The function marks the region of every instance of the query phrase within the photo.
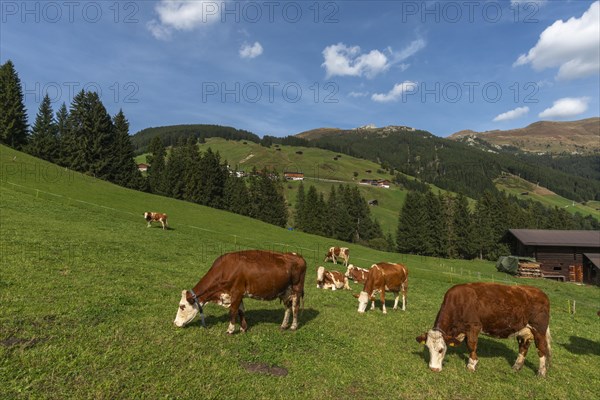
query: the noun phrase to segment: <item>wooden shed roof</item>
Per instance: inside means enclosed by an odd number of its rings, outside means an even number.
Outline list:
[[[600,253],[584,253],[584,256],[590,260],[590,261],[595,267],[600,269]]]
[[[570,230],[547,230],[525,229],[510,229],[509,232],[525,245],[561,246],[592,247],[596,247],[600,248],[600,231]]]

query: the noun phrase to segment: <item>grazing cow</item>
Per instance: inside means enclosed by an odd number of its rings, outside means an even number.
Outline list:
[[[340,272],[336,271],[327,271],[324,267],[320,266],[317,271],[317,288],[322,289],[332,289],[330,290],[344,289],[351,290],[348,282],[348,278]]]
[[[160,222],[162,225],[163,230],[168,228],[167,215],[162,213],[150,212],[144,212],[144,217],[148,224],[147,223],[147,228],[150,228],[152,222]]]
[[[226,333],[233,334],[236,321],[239,314],[241,331],[246,332],[247,326],[244,311],[243,298],[246,297],[263,300],[272,300],[278,298],[284,303],[286,309],[281,329],[288,329],[290,312],[294,315],[290,330],[296,330],[298,325],[297,320],[300,302],[304,295],[304,284],[306,269],[306,262],[301,256],[294,253],[282,253],[258,250],[248,250],[225,254],[217,258],[209,270],[190,291],[184,290],[179,304],[179,308],[174,322],[176,326],[181,327],[187,324],[200,312],[203,319],[202,308],[206,303],[211,302],[221,305],[229,309],[230,322]]]
[[[344,266],[348,267],[349,255],[349,249],[344,247],[330,247],[328,251],[324,260],[324,262],[327,262],[328,260],[332,260],[334,264],[337,264],[337,259],[340,258],[344,261]]]
[[[394,310],[398,309],[399,293],[402,292],[402,310],[406,310],[406,297],[408,282],[408,270],[404,265],[393,263],[381,262],[377,264],[373,264],[367,275],[363,290],[359,295],[355,295],[359,301],[358,313],[364,313],[370,299],[372,303],[371,309],[375,309],[375,295],[379,291],[383,313],[387,314],[385,303],[385,290],[390,291],[395,294]]]
[[[448,345],[453,346],[459,344],[466,338],[470,354],[467,367],[474,372],[478,361],[476,352],[479,332],[498,338],[516,337],[519,345],[519,355],[512,369],[520,370],[523,366],[530,342],[534,340],[540,357],[538,375],[545,377],[550,358],[549,301],[547,295],[539,289],[528,286],[510,286],[492,283],[469,283],[454,286],[447,291],[432,329],[418,337],[417,341],[427,346],[431,355],[429,365],[432,371],[439,372],[442,368],[442,364]]]
[[[345,274],[345,276],[357,283],[365,283],[369,270],[362,268],[357,267],[352,264],[348,265],[347,270]]]

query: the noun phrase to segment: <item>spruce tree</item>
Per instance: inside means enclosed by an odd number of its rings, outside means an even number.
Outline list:
[[[295,224],[295,228],[302,230],[304,229],[304,222],[303,217],[304,219],[305,198],[305,194],[303,182],[300,182],[297,193],[295,208],[294,218]]]
[[[65,150],[66,144],[70,138],[69,134],[68,121],[68,110],[66,104],[63,102],[56,114],[56,131],[58,145],[57,158],[55,162],[63,166],[69,166],[68,161],[68,156]],[[68,145],[72,148],[74,146]]]
[[[149,152],[151,153],[147,158],[149,164],[148,173],[148,181],[149,187],[152,193],[165,195],[167,191],[164,174],[165,172],[165,165],[166,151],[159,136],[155,136],[152,140],[149,146]]]
[[[177,199],[183,199],[185,188],[185,181],[184,179],[186,162],[185,157],[185,152],[184,143],[181,138],[178,145],[172,147],[166,163],[164,172],[165,180],[165,194],[170,197],[173,197]]]
[[[397,249],[399,253],[420,254],[424,254],[428,248],[427,245],[428,236],[427,225],[428,219],[427,210],[425,206],[425,196],[418,192],[410,191],[407,195],[404,204],[400,213],[397,233],[396,238]]]
[[[20,80],[12,62],[9,60],[0,66],[0,141],[5,144],[19,150],[23,148],[26,144],[28,139],[28,129],[27,114]]]
[[[247,186],[243,178],[239,178],[234,175],[231,175],[227,178],[224,190],[224,200],[225,208],[230,211],[238,214],[247,216],[250,215],[250,206],[251,202]]]
[[[459,193],[454,202],[454,210],[452,224],[456,240],[456,246],[459,257],[464,258],[471,258],[474,254],[474,250],[472,245],[473,237],[472,230],[473,226],[471,222],[471,215],[467,198],[463,195]]]
[[[115,137],[114,147],[115,161],[112,181],[118,185],[140,190],[144,190],[144,185],[143,178],[135,163],[133,146],[129,134],[129,123],[121,109],[113,118],[113,125]]]
[[[35,156],[51,162],[57,162],[59,157],[59,147],[57,135],[58,128],[55,121],[50,99],[46,93],[39,109],[34,125],[33,125],[29,142],[27,146],[27,151],[31,154]]]
[[[214,208],[221,208],[222,206],[225,183],[228,175],[226,168],[221,162],[219,153],[213,153],[210,146],[200,159],[199,171],[200,177],[200,203]]]
[[[185,147],[185,165],[184,180],[185,184],[184,191],[184,199],[191,202],[200,203],[201,199],[200,184],[200,172],[201,164],[200,166],[201,155],[195,137],[189,137]]]

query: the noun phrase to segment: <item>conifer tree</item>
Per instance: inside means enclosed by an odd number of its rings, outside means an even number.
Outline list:
[[[227,175],[227,171],[225,167],[221,162],[219,153],[213,153],[210,147],[201,157],[199,165],[200,183],[200,203],[207,206],[217,208],[222,208],[223,194]]]
[[[250,206],[251,202],[247,186],[243,179],[239,178],[234,175],[230,175],[226,181],[224,191],[224,200],[225,208],[230,211],[238,214],[247,216],[250,215]]]
[[[63,166],[68,166],[66,159],[68,159],[64,149],[66,145],[64,144],[69,140],[68,121],[68,110],[66,104],[63,102],[60,108],[56,113],[56,132],[58,148],[55,162]]]
[[[164,171],[166,195],[177,199],[184,199],[185,183],[184,177],[185,173],[185,154],[184,143],[180,137],[177,145],[173,146],[166,162]]]
[[[165,165],[166,151],[159,136],[155,136],[152,140],[149,146],[149,152],[151,153],[147,158],[149,164],[148,173],[148,181],[149,187],[152,193],[161,194],[165,195],[167,191],[164,174],[165,172]]]
[[[427,249],[428,232],[427,231],[427,222],[428,218],[425,206],[425,196],[418,192],[408,192],[404,204],[400,213],[398,228],[396,238],[397,249],[399,253],[420,254],[424,254]]]
[[[143,178],[137,167],[134,158],[134,151],[129,134],[129,123],[121,109],[113,118],[113,125],[115,138],[114,147],[115,162],[113,168],[113,174],[112,181],[118,185],[140,190],[144,190],[144,185]]]
[[[33,125],[29,142],[27,146],[27,151],[31,154],[35,156],[51,162],[57,162],[59,155],[59,146],[57,136],[58,129],[55,121],[50,99],[46,93],[39,108],[34,125]]]
[[[185,146],[185,165],[184,180],[185,184],[184,189],[184,199],[191,202],[200,203],[201,198],[200,187],[201,186],[200,179],[200,172],[201,164],[200,166],[201,155],[195,137],[189,137]]]
[[[21,82],[12,62],[9,60],[0,66],[0,142],[19,150],[23,148],[26,144],[28,139],[28,130],[27,113],[24,103]]]
[[[297,194],[294,217],[295,223],[295,228],[297,229],[304,230],[304,222],[303,217],[304,219],[305,198],[305,194],[303,182],[300,182],[298,189]]]
[[[458,255],[462,258],[471,258],[473,255],[472,239],[473,240],[471,217],[467,198],[461,194],[458,195],[454,202],[454,210],[452,222],[454,232],[456,239],[456,244]]]

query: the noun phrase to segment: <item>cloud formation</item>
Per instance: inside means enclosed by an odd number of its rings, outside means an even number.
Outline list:
[[[417,87],[417,83],[412,81],[404,81],[404,82],[393,85],[395,86],[387,93],[377,93],[372,95],[371,99],[376,102],[390,102],[398,100],[403,94],[409,91],[414,91]]]
[[[546,109],[539,114],[540,118],[560,119],[573,117],[583,113],[588,109],[589,97],[582,97],[578,98],[562,98],[554,102],[552,107]]]
[[[251,59],[255,58],[259,56],[263,53],[263,49],[262,45],[258,42],[256,42],[252,45],[248,44],[249,43],[244,43],[241,47],[239,51],[239,54],[241,58]]]
[[[394,52],[389,46],[387,49],[388,56],[383,51],[373,50],[367,53],[361,53],[360,46],[348,46],[344,43],[340,43],[328,46],[322,52],[324,59],[322,66],[326,69],[326,77],[329,78],[333,76],[364,76],[370,79],[381,73],[385,72],[393,65],[403,61],[425,47],[426,43],[423,39],[417,39],[412,42],[405,48],[398,52]],[[408,68],[408,64],[400,64],[401,70]]]
[[[560,67],[556,78],[560,80],[568,80],[586,77],[593,74],[597,74],[600,70],[600,1],[595,1],[580,18],[573,17],[566,21],[558,20],[544,30],[535,46],[526,54],[521,54],[512,66],[531,64],[534,70],[539,71],[549,68]]]
[[[501,114],[497,115],[493,120],[495,122],[512,120],[520,117],[526,115],[529,111],[529,107],[525,106],[526,107],[519,107]]]
[[[214,1],[206,0],[187,1],[183,0],[161,0],[155,7],[155,11],[158,15],[158,21],[154,19],[148,22],[146,26],[157,39],[165,40],[171,37],[173,30],[188,31],[200,26],[211,24],[220,20],[221,16],[219,9],[220,4]]]

